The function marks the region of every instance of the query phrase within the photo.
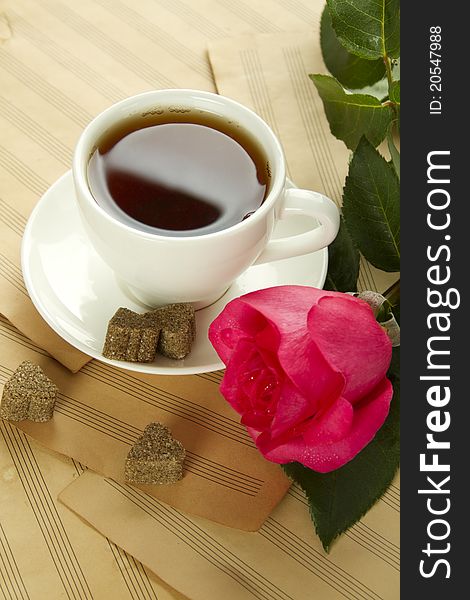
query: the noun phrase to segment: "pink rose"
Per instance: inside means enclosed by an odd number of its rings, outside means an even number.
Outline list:
[[[386,334],[378,324],[368,304],[350,295],[300,286],[279,286],[250,293],[230,302],[209,327],[209,338],[227,368],[220,389],[226,399],[238,413],[257,447],[267,459],[277,463],[299,462],[317,472],[329,472],[347,463],[371,441],[387,416],[393,391],[386,374],[391,358],[391,344]]]

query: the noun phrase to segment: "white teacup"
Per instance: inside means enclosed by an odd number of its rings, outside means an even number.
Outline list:
[[[319,193],[306,190],[286,188],[286,171],[284,155],[279,141],[268,125],[251,110],[228,98],[208,92],[184,89],[147,92],[118,102],[94,118],[80,136],[73,158],[73,176],[78,204],[89,239],[99,255],[137,298],[148,306],[156,306],[172,302],[192,302],[198,309],[208,305],[223,295],[233,281],[251,265],[302,255],[324,248],[335,239],[339,225],[339,214],[336,206],[331,200]],[[168,236],[140,230],[120,221],[102,207],[91,192],[87,175],[88,163],[100,139],[111,128],[124,119],[157,110],[173,110],[174,106],[212,112],[232,122],[236,122],[259,142],[269,163],[271,174],[269,190],[261,206],[248,218],[225,229],[204,235]],[[299,213],[316,218],[320,225],[307,232],[280,239],[270,240],[277,221]]]

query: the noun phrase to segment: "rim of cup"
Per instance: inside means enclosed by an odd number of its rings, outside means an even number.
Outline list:
[[[284,155],[280,142],[268,124],[251,109],[228,97],[205,91],[190,89],[165,89],[144,92],[124,99],[110,106],[93,118],[81,133],[73,153],[72,169],[74,182],[83,200],[104,219],[115,226],[141,238],[170,240],[175,244],[193,243],[234,233],[262,219],[282,192],[285,184],[286,174]],[[198,99],[207,105],[203,109],[229,119],[228,110],[236,111],[229,117],[237,122],[237,114],[241,114],[263,132],[263,135],[269,144],[255,136],[265,153],[272,173],[270,188],[261,206],[247,219],[221,230],[199,235],[187,235],[179,237],[139,230],[116,219],[98,204],[89,187],[87,172],[88,163],[100,137],[102,136],[121,119],[153,109],[160,104],[168,107],[177,102],[194,106]],[[242,123],[241,125],[249,134],[253,135],[249,125]],[[210,111],[209,104],[218,104],[219,110],[214,106],[214,110]],[[220,107],[226,108],[222,113]]]

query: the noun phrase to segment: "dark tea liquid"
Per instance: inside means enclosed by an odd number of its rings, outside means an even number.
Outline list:
[[[266,159],[256,143],[246,132],[216,116],[199,111],[187,111],[180,115],[170,115],[175,122],[167,122],[169,115],[139,116],[127,121],[103,137],[89,162],[88,177],[91,190],[96,201],[108,212],[120,221],[140,230],[175,236],[201,235],[225,229],[240,222],[251,215],[263,202],[267,192],[269,180],[269,167]]]

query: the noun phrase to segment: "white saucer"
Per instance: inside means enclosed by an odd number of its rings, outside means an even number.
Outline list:
[[[207,338],[208,326],[230,300],[248,292],[277,285],[294,284],[322,287],[327,273],[328,254],[326,249],[307,255],[252,267],[239,277],[222,298],[212,305],[196,312],[197,336],[191,352],[185,359],[177,361],[158,356],[153,363],[136,363],[115,361],[104,358],[101,354],[108,322],[118,307],[123,306],[142,313],[148,308],[139,304],[120,287],[112,271],[99,257],[89,243],[82,227],[81,219],[75,202],[72,176],[70,170],[49,188],[32,212],[25,229],[22,246],[22,266],[25,283],[34,304],[47,323],[67,342],[90,356],[112,365],[130,370],[153,374],[180,375],[214,371],[224,367]],[[290,217],[277,225],[275,238],[312,229],[312,219],[305,217]]]

